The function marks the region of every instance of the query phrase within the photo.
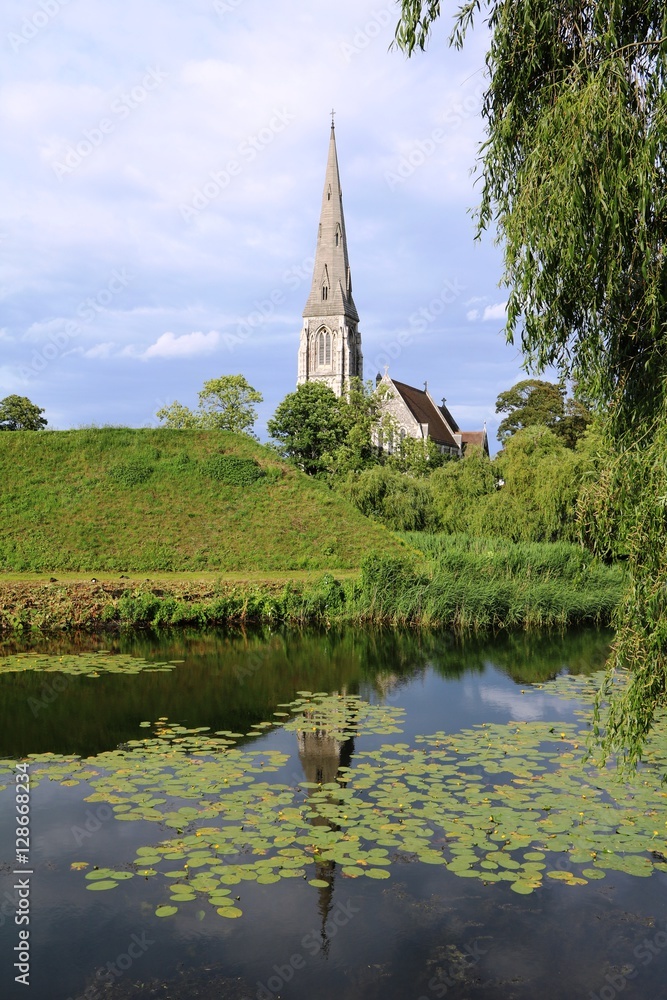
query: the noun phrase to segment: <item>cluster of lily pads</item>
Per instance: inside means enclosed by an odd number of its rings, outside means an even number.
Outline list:
[[[97,651],[92,653],[76,654],[65,654],[57,656],[30,652],[0,657],[0,674],[30,671],[62,674],[72,676],[98,677],[104,674],[138,674],[144,672],[171,672],[182,660],[171,660],[167,662],[148,661],[142,658],[130,655],[112,654],[107,651]]]
[[[338,747],[353,736],[399,734],[402,709],[368,704],[358,697],[301,691],[295,701],[278,707],[273,720],[254,725],[247,733],[186,728],[163,719],[142,723],[152,734],[87,760],[46,754],[32,756],[32,773],[69,786],[85,780],[92,789],[85,801],[110,803],[117,821],[153,821],[173,831],[173,836],[139,848],[126,870],[99,868],[85,874],[88,890],[105,891],[132,877],[163,879],[168,897],[156,912],[158,916],[172,916],[180,906],[206,898],[222,917],[235,918],[242,914],[234,888],[247,880],[266,886],[285,878],[302,879],[321,891],[331,886],[335,871],[345,878],[387,879],[394,863],[414,861],[445,867],[455,875],[491,883],[506,881],[515,893],[530,894],[550,878],[574,887],[617,870],[646,878],[667,862],[667,792],[659,779],[667,770],[667,728],[659,727],[648,748],[648,764],[630,779],[621,780],[613,765],[602,767],[586,754],[587,724],[531,722],[475,726],[457,733],[439,732],[408,742],[387,743],[374,750],[356,750],[349,766],[334,766],[337,780],[275,782],[268,776],[286,766],[291,755],[274,750],[250,749],[238,742],[279,725],[304,739],[324,737]],[[580,699],[588,717],[597,680],[561,678],[543,690]]]

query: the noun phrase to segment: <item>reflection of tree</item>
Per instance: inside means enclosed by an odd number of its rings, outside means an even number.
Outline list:
[[[346,787],[346,779],[339,775],[339,770],[350,766],[354,751],[354,737],[348,733],[357,731],[356,711],[352,709],[346,710],[344,724],[341,728],[339,718],[332,727],[322,724],[322,717],[316,709],[303,711],[304,727],[296,730],[299,758],[306,780],[311,783],[321,785],[337,782],[340,787]],[[318,888],[318,908],[321,918],[321,952],[327,957],[330,943],[327,932],[327,922],[333,903],[336,863],[332,860],[317,859],[316,864],[316,877],[327,883],[327,887]],[[341,829],[319,813],[318,803],[313,803],[313,815],[310,821],[311,825],[334,830]],[[318,789],[310,788],[306,790],[309,797]],[[335,802],[335,791],[327,799]]]

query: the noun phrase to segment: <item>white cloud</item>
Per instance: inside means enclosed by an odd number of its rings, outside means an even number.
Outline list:
[[[144,359],[159,358],[182,358],[211,353],[217,349],[220,343],[220,335],[216,330],[205,334],[199,331],[177,336],[170,332],[165,333],[140,356]]]
[[[478,309],[474,309],[467,311],[466,316],[468,321],[474,321],[478,319],[480,314]]]
[[[507,301],[505,301],[485,307],[484,312],[482,317],[483,321],[504,320],[506,317],[507,305]]]
[[[91,359],[105,359],[110,357],[115,346],[114,342],[104,342],[95,346],[84,352],[84,357]]]
[[[142,395],[125,392],[127,378],[141,378],[147,393],[181,398],[209,376],[212,363],[241,371],[265,394],[267,415],[294,386],[301,314],[310,285],[311,266],[302,264],[314,251],[329,132],[328,110],[334,105],[353,283],[369,360],[374,329],[380,345],[390,329],[409,333],[410,343],[392,362],[392,374],[419,385],[433,366],[447,371],[439,392],[481,407],[496,400],[499,365],[509,386],[522,376],[518,354],[481,321],[485,303],[493,303],[502,266],[492,235],[480,247],[467,211],[479,200],[469,175],[482,134],[477,95],[485,65],[487,30],[476,27],[460,54],[447,46],[446,31],[434,32],[427,56],[412,61],[388,50],[399,9],[375,0],[277,0],[273,3],[191,1],[184,5],[145,0],[118,13],[111,4],[68,3],[6,66],[0,90],[2,172],[0,178],[0,259],[4,268],[2,360],[5,381],[31,364],[35,349],[74,325],[73,350],[61,352],[36,380],[40,400],[65,426],[91,422],[145,422]],[[442,319],[452,334],[445,337],[433,323],[420,335],[413,316],[441,294],[445,278],[466,290]],[[186,225],[180,211],[205,187],[214,192],[196,218]],[[24,0],[9,0],[4,9],[8,30],[21,32]],[[123,360],[190,359],[187,382],[183,364],[130,367]],[[167,76],[143,98],[141,80],[155,66]],[[51,165],[72,145],[72,171],[58,178]],[[402,183],[391,189],[384,177],[407,157]],[[211,180],[233,161],[237,164],[216,192]],[[269,312],[261,307],[274,292],[282,297]],[[113,274],[133,275],[121,288]],[[466,328],[466,309],[478,314]]]

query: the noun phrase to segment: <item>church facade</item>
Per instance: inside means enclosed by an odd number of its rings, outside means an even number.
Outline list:
[[[353,298],[334,125],[332,120],[311,290],[304,310],[299,349],[297,385],[312,381],[324,382],[340,397],[352,378],[363,379],[363,358],[358,314]],[[384,377],[377,376],[376,383],[386,387],[384,408],[397,432],[384,440],[378,431],[375,443],[389,453],[406,437],[433,441],[443,453],[461,457],[467,448],[480,447],[488,454],[486,430],[471,432],[461,431],[443,401],[440,407],[430,395],[426,385],[420,390],[391,378],[386,371]]]

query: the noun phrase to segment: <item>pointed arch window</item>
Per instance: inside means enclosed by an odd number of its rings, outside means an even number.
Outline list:
[[[341,230],[340,225],[337,225],[335,235],[335,245],[337,248],[341,244],[342,238]]]
[[[324,285],[323,284],[322,291],[322,300],[327,302],[328,298],[328,286]]]
[[[317,348],[318,366],[330,365],[332,360],[332,337],[330,332],[323,330],[318,337]]]

